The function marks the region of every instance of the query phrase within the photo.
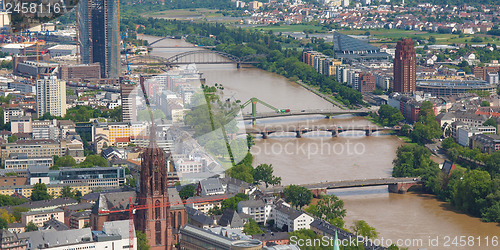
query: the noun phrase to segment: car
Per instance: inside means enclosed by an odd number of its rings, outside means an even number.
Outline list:
[[[301,112],[305,112],[305,110],[301,110]]]

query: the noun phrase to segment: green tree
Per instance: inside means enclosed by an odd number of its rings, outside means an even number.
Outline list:
[[[5,219],[1,218],[0,219],[0,229],[6,229],[8,228],[8,224],[9,224]]]
[[[71,187],[67,186],[64,186],[61,191],[61,197],[68,197],[74,199],[78,201],[80,201],[82,194],[80,190],[71,190]]]
[[[472,170],[463,177],[463,180],[459,181],[455,190],[453,197],[452,204],[463,211],[479,217],[483,209],[485,209],[487,204],[486,199],[487,195],[491,193],[491,178],[489,173],[485,171],[477,170]]]
[[[480,105],[482,107],[489,107],[490,106],[490,102],[483,100]]]
[[[357,220],[351,228],[351,229],[354,234],[369,238],[370,239],[375,239],[378,237],[378,233],[374,227],[369,226],[367,222],[363,220]]]
[[[250,218],[248,222],[244,225],[243,232],[244,233],[248,235],[254,235],[263,234],[264,232],[259,226],[257,222],[251,218]]]
[[[422,144],[429,142],[433,139],[438,138],[442,135],[441,127],[435,119],[434,109],[432,103],[428,101],[423,101],[420,108],[419,119],[417,123],[415,123],[414,128],[410,135],[411,138],[414,142]]]
[[[301,230],[297,230],[288,233],[290,239],[294,239],[295,242],[300,242],[298,241],[303,240],[305,242],[307,241],[314,242],[314,240],[321,240],[320,235],[316,234],[313,230],[309,229],[299,229]],[[308,247],[303,249],[312,250],[321,250],[332,249],[330,248],[334,246],[322,246],[318,244],[319,245],[306,246]]]
[[[238,204],[240,201],[244,201],[249,199],[248,195],[247,195],[243,193],[239,193],[235,195],[235,196],[228,199],[222,201],[221,204],[221,209],[222,211],[226,209],[238,210],[237,209]]]
[[[108,167],[108,163],[106,159],[101,156],[97,155],[88,155],[84,161],[78,165],[78,167],[83,168],[88,168],[97,166],[102,167]]]
[[[11,136],[9,136],[8,139],[8,143],[12,143],[17,141],[18,140],[17,136],[13,135]]]
[[[251,165],[243,164],[239,164],[227,170],[228,175],[232,177],[237,179],[242,180],[248,183],[254,183],[254,180],[252,172],[253,172],[253,168]]]
[[[127,176],[125,185],[130,187],[135,188],[137,185],[137,181],[135,176],[130,176],[132,177],[128,177]]]
[[[318,213],[315,215],[326,220],[332,224],[340,228],[343,228],[344,224],[343,218],[346,216],[346,209],[344,209],[344,202],[336,196],[332,194],[333,195],[323,195],[317,204],[317,209]]]
[[[396,153],[396,158],[393,162],[394,166],[392,175],[395,177],[415,177],[419,176],[423,177],[430,175],[435,175],[439,170],[438,165],[429,158],[431,154],[427,148],[423,146],[412,144],[399,146]]]
[[[265,183],[267,189],[270,185],[280,185],[281,183],[281,177],[277,177],[273,175],[274,170],[271,163],[270,165],[267,164],[260,164],[254,169],[253,174],[253,178],[255,182],[255,183],[260,184],[261,182]]]
[[[492,126],[496,128],[497,128],[497,123],[495,119],[491,118],[490,118],[484,122],[483,125],[486,126]]]
[[[13,206],[23,204],[25,201],[21,199],[16,197],[12,197],[7,195],[0,195],[0,207],[7,206]]]
[[[16,206],[18,207],[12,207],[12,211],[13,211],[12,213],[16,221],[19,222],[21,221],[21,213],[24,212],[28,212],[30,208],[22,207]]]
[[[394,126],[398,124],[400,122],[404,120],[404,118],[400,110],[398,109],[385,104],[383,104],[382,106],[381,104],[379,111],[378,110],[379,116],[379,122],[386,126]]]
[[[36,183],[33,188],[32,194],[31,196],[31,200],[34,201],[47,200],[51,199],[51,195],[49,194],[48,194],[46,185],[43,183]]]
[[[291,185],[287,187],[284,190],[285,201],[290,203],[294,206],[298,208],[302,208],[303,206],[308,205],[311,201],[313,197],[313,196],[312,192],[308,189],[304,187],[295,185]]]
[[[38,231],[38,227],[32,222],[34,221],[30,221],[25,227],[25,231],[28,232],[34,231]]]
[[[184,200],[189,198],[195,196],[196,192],[195,190],[195,186],[193,185],[187,185],[183,187],[182,188],[179,192],[179,196]]]
[[[69,155],[67,155],[60,157],[54,156],[54,167],[57,167],[58,170],[61,167],[74,167],[77,165],[76,161],[73,157]]]
[[[137,242],[137,246],[138,250],[149,250],[150,248],[150,247],[146,234],[141,231],[137,230],[136,232]]]

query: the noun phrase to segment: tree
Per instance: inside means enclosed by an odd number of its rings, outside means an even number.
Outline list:
[[[64,186],[61,191],[61,197],[68,197],[74,199],[78,201],[80,201],[82,194],[80,190],[70,190],[72,189],[68,186]]]
[[[61,167],[74,167],[77,165],[76,161],[73,157],[69,155],[67,155],[60,157],[54,156],[54,167],[57,167],[58,170]]]
[[[88,155],[84,161],[77,166],[83,168],[88,168],[96,166],[103,167],[108,167],[108,163],[106,159],[101,156],[97,155]]]
[[[429,44],[433,44],[436,43],[436,38],[434,36],[430,36],[428,42],[429,40]]]
[[[238,204],[240,201],[244,201],[249,199],[248,195],[247,195],[243,193],[239,193],[235,195],[235,196],[228,199],[222,201],[221,204],[221,209],[222,211],[226,209],[238,210],[237,209]]]
[[[150,247],[146,234],[141,231],[136,230],[138,231],[136,231],[137,242],[137,246],[138,250],[149,250],[150,248]]]
[[[25,201],[21,199],[16,197],[12,197],[7,195],[0,195],[0,206],[13,206],[23,204]]]
[[[0,229],[7,229],[8,227],[8,223],[5,219],[1,218],[0,219]]]
[[[431,154],[426,147],[419,145],[411,144],[409,145],[401,145],[397,150],[396,154],[396,158],[393,162],[394,166],[392,175],[395,177],[413,177],[420,176],[424,179],[431,175],[436,175],[439,170],[439,166],[429,158]]]
[[[351,228],[354,234],[369,238],[370,239],[375,239],[378,237],[378,233],[374,227],[369,226],[367,222],[363,220],[357,220]]]
[[[297,230],[288,233],[290,239],[294,239],[295,242],[303,241],[304,242],[311,241],[309,242],[314,242],[314,240],[318,240],[320,239],[320,235],[316,234],[313,230],[309,229],[299,229],[301,230]],[[324,244],[323,246],[311,244],[311,246],[306,246],[308,247],[303,249],[313,250],[317,250],[330,249],[334,246],[328,246],[328,249]]]
[[[252,135],[249,133],[246,138],[247,140],[247,144],[249,150],[253,145],[255,145],[254,139],[253,135]]]
[[[71,197],[73,196],[73,192],[71,191],[71,187],[70,187],[67,185],[63,187],[61,191],[61,197]]]
[[[31,196],[31,200],[34,201],[47,200],[51,199],[51,195],[49,194],[48,194],[46,185],[43,183],[36,183],[33,188],[32,194]]]
[[[255,182],[255,183],[259,184],[262,182],[264,182],[266,186],[267,189],[269,185],[280,185],[281,183],[281,177],[277,177],[272,174],[274,170],[271,163],[270,165],[267,164],[260,164],[254,169],[253,174],[253,178]]]
[[[304,187],[299,186],[295,185],[291,185],[287,187],[284,190],[285,201],[288,202],[292,203],[292,205],[298,208],[302,208],[303,206],[308,205],[311,201],[313,197],[313,195],[311,191]]]
[[[34,231],[38,231],[38,227],[32,222],[34,221],[30,221],[25,227],[25,231],[28,232]]]
[[[457,186],[453,195],[452,204],[463,211],[464,211],[478,217],[481,216],[481,211],[485,209],[487,204],[486,200],[486,196],[491,192],[491,178],[489,173],[485,171],[477,170],[471,170],[464,176],[462,180],[458,182]]]
[[[318,211],[317,216],[324,219],[328,221],[332,224],[343,229],[344,223],[343,219],[346,215],[346,211],[344,208],[344,202],[336,196],[332,194],[333,195],[325,195],[321,197],[317,204],[317,209]]]
[[[489,107],[490,106],[490,102],[484,100],[484,101],[481,102],[480,106],[483,107]]]
[[[184,200],[189,198],[195,196],[196,193],[194,185],[187,185],[183,187],[182,188],[179,192],[179,196]]]
[[[19,222],[21,221],[21,213],[24,212],[28,212],[29,210],[29,208],[23,207],[12,207],[13,215],[16,221]]]
[[[4,220],[8,223],[12,223],[16,221],[14,216],[8,212],[8,211],[4,209],[0,209],[0,218]]]
[[[421,144],[427,143],[433,139],[438,138],[442,135],[441,127],[440,126],[435,119],[434,109],[433,108],[433,104],[429,101],[424,101],[421,105],[418,122],[414,124],[414,128],[410,135],[411,139],[415,142]]]
[[[496,128],[497,128],[497,123],[495,119],[491,118],[490,118],[484,122],[483,125],[486,126],[492,126]]]
[[[263,234],[264,232],[265,231],[261,230],[257,222],[251,218],[250,218],[248,222],[244,225],[243,232],[244,233],[248,235],[254,235]]]
[[[133,177],[126,177],[126,180],[125,185],[130,187],[135,188],[137,185],[137,181],[135,176],[131,176]]]
[[[17,136],[13,135],[11,136],[9,136],[8,139],[8,143],[12,143],[17,141],[18,140]]]
[[[384,104],[382,106],[381,104],[379,111],[378,110],[379,116],[379,122],[386,126],[394,126],[398,124],[400,122],[404,120],[404,117],[399,109],[391,107],[391,106]]]

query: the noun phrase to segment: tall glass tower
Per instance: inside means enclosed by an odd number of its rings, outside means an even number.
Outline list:
[[[80,49],[81,63],[87,64],[99,62],[101,69],[101,78],[118,78],[120,75],[120,52],[119,11],[119,5],[118,0],[80,0],[77,10],[78,32],[78,41]]]

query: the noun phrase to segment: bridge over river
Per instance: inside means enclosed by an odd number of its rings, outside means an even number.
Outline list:
[[[316,197],[327,194],[327,190],[332,189],[348,188],[359,187],[380,186],[387,185],[389,189],[389,192],[398,193],[405,193],[411,187],[423,183],[420,177],[391,177],[389,178],[370,179],[354,180],[349,180],[337,181],[325,182],[309,184],[304,184],[298,185],[308,189],[312,191],[314,196]],[[266,193],[282,193],[285,187],[283,186],[278,186],[269,188],[264,191]]]
[[[261,134],[263,139],[267,139],[270,134],[277,133],[285,133],[283,132],[291,133],[295,133],[297,138],[301,138],[303,134],[311,132],[326,132],[331,133],[332,137],[337,137],[340,133],[348,131],[364,131],[366,136],[371,136],[375,132],[380,132],[378,131],[387,132],[397,131],[400,130],[400,126],[392,127],[363,126],[350,126],[346,127],[332,126],[316,125],[318,126],[302,127],[293,126],[279,127],[265,127],[261,129],[257,128],[246,128],[246,133],[255,134]]]

